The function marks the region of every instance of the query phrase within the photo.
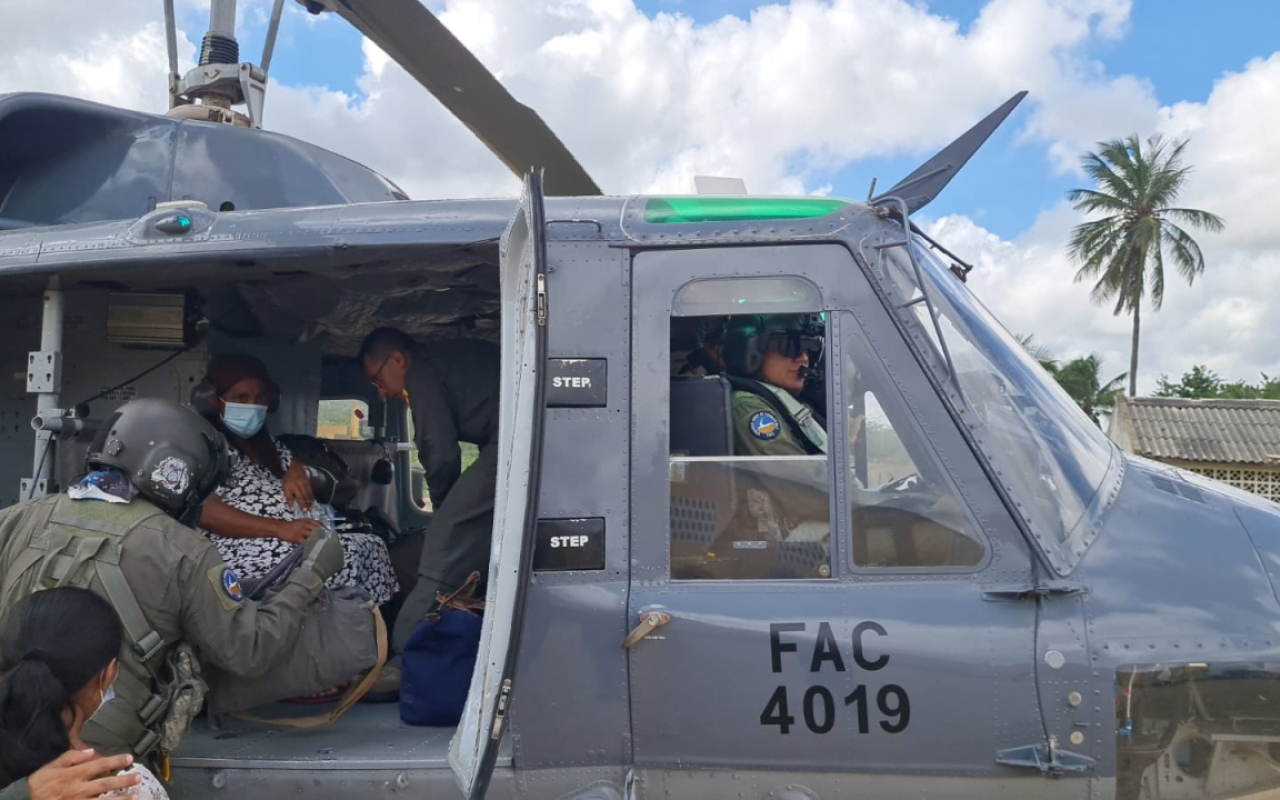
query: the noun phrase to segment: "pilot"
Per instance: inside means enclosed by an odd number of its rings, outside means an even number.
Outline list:
[[[743,316],[730,319],[723,350],[726,367],[725,376],[734,390],[731,397],[735,452],[740,455],[776,456],[791,455],[826,455],[828,446],[824,419],[819,411],[801,399],[811,365],[821,356],[824,340],[808,314],[793,315]]]
[[[703,376],[719,374],[725,369],[721,349],[723,342],[723,327],[715,324],[715,320],[708,321],[704,320],[698,332],[698,347],[689,353],[685,362],[678,371],[679,375]]]
[[[420,343],[394,327],[371,331],[362,344],[358,356],[366,375],[383,398],[407,398],[413,417],[418,452],[434,515],[421,540],[422,550],[417,563],[417,579],[398,612],[392,635],[393,648],[400,653],[419,622],[434,609],[437,591],[448,595],[460,587],[473,570],[481,574],[480,593],[488,573],[496,485],[500,371],[499,348],[491,343],[473,339],[459,339],[436,343]],[[463,474],[459,442],[469,442],[479,447],[478,459]]]
[[[735,454],[762,457],[826,455],[828,445],[823,414],[801,398],[811,365],[820,358],[824,340],[810,314],[753,316],[731,317],[726,330],[723,351],[725,368],[723,375],[732,387],[731,406]],[[744,466],[738,484],[743,496],[732,535],[739,540],[828,542],[830,530],[829,496],[826,463],[790,463]]]
[[[344,563],[338,537],[324,527],[302,544],[302,562],[263,602],[247,600],[237,574],[226,566],[214,545],[191,527],[208,495],[219,485],[229,467],[226,440],[194,411],[169,401],[147,398],[125,403],[98,431],[86,454],[87,474],[64,493],[22,503],[0,512],[0,618],[23,597],[48,586],[67,585],[89,589],[109,599],[125,625],[126,641],[111,698],[84,728],[82,738],[103,754],[131,752],[138,758],[164,756],[200,708],[185,685],[170,679],[171,671],[189,663],[172,656],[193,650],[207,676],[211,670],[251,681],[283,667],[331,685],[352,675],[330,675],[331,653],[323,661],[300,645],[300,630],[317,626],[308,607]],[[375,638],[351,643],[370,666],[379,659]]]

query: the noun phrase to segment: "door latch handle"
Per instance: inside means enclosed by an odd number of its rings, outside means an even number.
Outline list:
[[[652,632],[658,628],[670,622],[670,615],[659,610],[640,613],[640,622],[630,633],[622,645],[624,649],[632,648]]]

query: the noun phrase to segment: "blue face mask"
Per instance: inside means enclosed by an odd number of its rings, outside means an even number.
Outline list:
[[[222,415],[222,420],[226,427],[234,434],[243,438],[248,438],[257,434],[264,425],[268,409],[266,406],[224,402],[224,409]]]
[[[105,706],[115,697],[114,688],[114,680],[107,688],[103,694],[99,707],[95,710],[93,714],[89,716],[86,722],[94,720]]]

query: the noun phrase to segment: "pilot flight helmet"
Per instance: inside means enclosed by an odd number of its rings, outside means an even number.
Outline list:
[[[745,315],[731,318],[726,329],[723,347],[723,355],[726,368],[730,373],[743,376],[755,376],[763,365],[766,353],[772,351],[789,358],[798,358],[802,352],[808,352],[811,365],[815,365],[822,355],[824,343],[821,323],[814,314],[779,314],[775,315]]]
[[[86,453],[86,466],[90,469],[113,467],[123,472],[144,497],[184,524],[194,524],[201,505],[225,478],[229,468],[228,446],[224,437],[196,412],[175,402],[156,398],[141,398],[122,405],[99,429]]]

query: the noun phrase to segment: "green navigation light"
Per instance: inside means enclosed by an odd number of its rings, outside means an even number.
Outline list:
[[[826,198],[682,197],[650,198],[646,204],[644,215],[645,222],[658,224],[817,218],[833,213],[849,205],[848,201]]]

